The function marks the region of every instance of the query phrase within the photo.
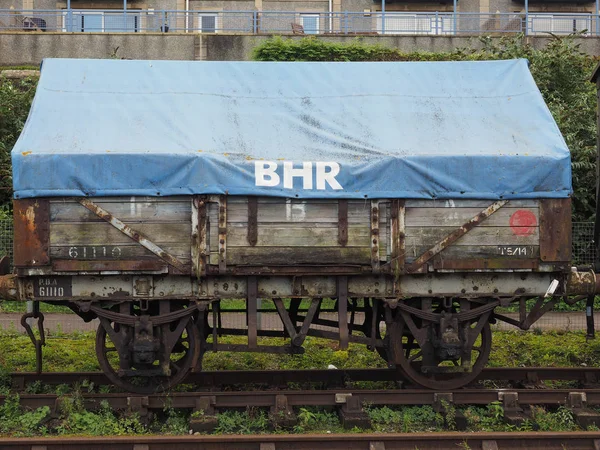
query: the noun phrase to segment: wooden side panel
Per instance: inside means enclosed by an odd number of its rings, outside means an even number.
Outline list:
[[[248,203],[246,197],[229,197],[227,205],[227,265],[265,265],[324,264],[371,265],[371,201],[351,200],[346,201],[347,211],[347,225],[346,229],[347,236],[343,236],[344,245],[340,245],[339,204],[337,200],[308,200],[258,197],[256,208],[256,242],[251,246],[248,241]],[[380,218],[379,243],[381,260],[386,261],[390,254],[389,243],[389,202],[380,201]],[[214,203],[210,203],[208,209],[208,219],[211,231],[209,235],[210,263],[215,266],[218,262],[218,235],[214,232],[218,219],[218,206]]]
[[[543,262],[570,262],[572,246],[571,237],[572,232],[571,213],[571,198],[567,199],[545,199],[540,201],[540,257]]]
[[[540,213],[539,202],[535,200],[520,200],[509,202],[433,258],[433,267],[437,269],[459,270],[478,269],[535,269],[538,265],[540,253]],[[405,215],[405,248],[406,262],[411,262],[448,236],[494,202],[487,200],[459,200],[437,201],[407,200]]]
[[[35,267],[48,265],[50,261],[49,252],[49,206],[48,199],[43,199],[26,199],[14,200],[13,206],[14,228],[14,265],[17,267]]]
[[[160,260],[156,255],[75,201],[68,199],[56,199],[50,201],[50,256],[53,260],[84,261],[111,261]],[[187,266],[191,264],[192,212],[192,197],[166,197],[162,198],[144,197],[113,197],[111,198],[96,198],[92,200],[121,221],[146,237],[155,244]],[[123,263],[113,265],[123,271]],[[58,268],[65,266],[60,263],[54,265]]]

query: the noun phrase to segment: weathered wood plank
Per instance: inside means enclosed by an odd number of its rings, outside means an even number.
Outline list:
[[[458,259],[439,258],[439,254],[432,259],[433,267],[437,270],[464,271],[475,270],[530,270],[537,269],[539,265],[539,259],[509,259],[503,258],[481,259],[464,258]]]
[[[127,201],[125,197],[122,201],[115,201],[113,197],[113,202],[102,202],[102,208],[106,210],[123,222],[130,224],[137,223],[155,223],[191,221],[191,202],[189,198],[187,201],[157,202],[133,202]],[[55,202],[50,204],[50,218],[51,222],[102,222],[103,220],[77,202],[71,202],[57,203]]]
[[[465,199],[443,200],[426,200],[406,199],[406,208],[477,208],[482,209],[487,207],[495,201],[493,200],[473,200]],[[539,204],[539,200],[529,199],[524,199],[522,200],[510,200],[503,208],[517,207],[518,208],[535,208]]]
[[[530,230],[532,234],[528,235],[524,235],[515,234],[515,230],[510,227],[476,227],[452,244],[452,246],[471,245],[538,245],[539,241],[539,229],[537,228]],[[413,247],[418,247],[426,245],[433,245],[453,232],[456,229],[452,227],[406,227],[406,247],[407,251]]]
[[[227,253],[227,265],[273,265],[330,264],[363,264],[370,265],[371,261],[370,256],[370,248],[357,248],[341,247],[318,248],[294,247],[245,247],[232,248]],[[211,263],[213,259],[211,253]]]
[[[338,223],[338,208],[337,201],[322,202],[314,203],[312,201],[304,200],[281,199],[279,202],[259,203],[257,219],[258,224],[274,222],[303,222]],[[348,201],[348,220],[349,224],[356,223],[369,223],[369,218],[370,202],[356,201]],[[247,223],[247,204],[234,203],[228,205],[228,223]]]
[[[277,227],[261,226],[258,229],[256,247],[274,247],[285,246],[296,247],[300,246],[311,247],[333,247],[339,245],[338,238],[338,230],[336,226],[322,227],[324,226],[306,227],[276,226]],[[232,226],[229,224],[227,231],[227,244],[228,248],[242,247],[250,247],[246,237],[247,232],[245,226]],[[361,227],[348,227],[348,242],[346,246],[351,247],[369,247],[369,228],[365,226]],[[211,239],[214,236],[214,245],[217,245],[217,238],[211,232]]]
[[[90,246],[85,245],[74,246],[70,245],[66,246],[50,246],[50,255],[52,259],[78,259],[101,260],[124,259],[139,257],[155,256],[153,253],[140,245],[133,242],[130,244],[123,244],[115,246],[110,245]],[[191,259],[190,246],[182,245],[173,245],[158,243],[156,244],[181,261],[188,261]]]
[[[441,252],[440,257],[456,260],[457,259],[482,259],[497,258],[520,259],[528,259],[539,258],[539,246],[535,245],[513,245],[509,246],[505,245],[464,245],[460,246],[452,245]],[[411,261],[422,254],[430,248],[429,246],[411,247],[406,250],[405,257],[407,262]]]
[[[429,227],[433,225],[459,227],[481,212],[481,208],[406,208],[406,227],[419,227],[417,226]],[[521,214],[522,210],[532,214],[536,222],[534,226],[539,226],[539,212],[538,208],[510,208],[505,206],[477,226],[480,227],[486,227],[509,226],[511,219],[515,213]]]
[[[93,197],[94,203],[106,203],[123,202],[127,203],[132,202],[168,202],[166,203],[182,201],[183,202],[190,201],[191,196],[181,196],[166,196],[162,197],[142,196],[124,196],[114,197],[116,196],[108,197]],[[51,203],[66,203],[77,202],[69,197],[58,197],[49,199]]]
[[[111,225],[105,222],[73,223],[68,223],[56,222],[51,224],[50,229],[50,239],[51,245],[114,245],[134,242],[131,239]],[[157,243],[182,243],[191,244],[191,222],[185,223],[142,223],[134,225],[136,230],[146,236],[153,242]]]

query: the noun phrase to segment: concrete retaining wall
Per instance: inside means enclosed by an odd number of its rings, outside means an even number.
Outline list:
[[[110,58],[116,51],[116,55],[121,58],[140,59],[158,59],[193,60],[195,56],[195,36],[191,34],[185,35],[152,34],[146,33],[142,34],[134,33],[130,34],[88,33],[22,33],[0,33],[0,65],[39,65],[42,59],[51,57],[62,58]]]
[[[44,57],[93,58],[109,58],[115,55],[120,58],[139,59],[207,60],[249,60],[254,47],[270,36],[262,35],[233,35],[163,34],[137,33],[128,34],[90,33],[24,33],[0,33],[0,66],[25,65],[38,65]],[[481,44],[476,36],[371,36],[362,38],[365,43],[374,43],[397,48],[407,52],[419,50],[433,52],[444,52],[463,47],[479,48]],[[595,56],[600,56],[600,38],[579,38],[579,42],[583,51]],[[321,39],[337,42],[349,42],[356,38],[349,36],[320,36]],[[546,45],[548,38],[529,37],[528,40],[536,47],[540,48]],[[300,39],[298,35],[291,39]]]

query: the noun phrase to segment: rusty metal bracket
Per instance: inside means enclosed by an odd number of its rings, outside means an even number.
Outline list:
[[[257,216],[258,212],[258,201],[257,197],[253,196],[248,196],[248,217],[247,240],[250,246],[254,246],[257,244],[258,232]]]
[[[19,296],[19,287],[16,275],[0,275],[0,299],[9,300],[17,300]]]
[[[343,199],[338,200],[338,242],[340,246],[345,247],[348,243],[348,201]]]
[[[14,266],[19,267],[46,266],[50,261],[49,248],[50,238],[50,208],[49,199],[39,198],[32,198],[14,200],[13,226],[14,226],[14,250],[13,260]]]
[[[4,256],[0,258],[0,276],[4,275],[8,275],[10,272],[10,260],[8,256]]]
[[[257,277],[251,275],[247,280],[247,316],[248,338],[248,348],[257,348],[258,322],[258,310],[257,306],[258,294],[258,286]]]
[[[399,276],[404,270],[405,248],[405,201],[396,199],[391,201],[391,256],[392,272],[397,280]]]
[[[528,329],[547,312],[551,310],[560,301],[560,297],[551,297],[547,302],[545,297],[540,296],[525,319],[520,322],[519,327],[524,330]]]
[[[109,212],[102,208],[88,199],[82,198],[75,199],[83,206],[90,211],[113,226],[127,236],[144,247],[164,261],[178,270],[184,273],[186,272],[186,268],[184,264],[176,258],[155,244],[141,233],[133,229],[114,216]]]
[[[406,273],[412,273],[418,271],[425,263],[448,247],[485,220],[497,211],[509,201],[507,200],[501,200],[493,203],[468,221],[438,242],[433,246],[413,261],[406,269]]]
[[[193,205],[196,210],[192,216],[192,260],[195,267],[195,275],[200,278],[206,274],[206,260],[208,251],[207,244],[207,200],[206,196],[196,196],[193,201]]]
[[[44,315],[39,310],[39,302],[34,302],[34,308],[33,312],[24,314],[21,318],[21,324],[35,347],[36,359],[36,373],[42,373],[42,348],[45,344],[45,334],[43,325],[44,321]],[[27,321],[30,318],[38,319],[38,330],[41,338],[36,338],[31,327]]]
[[[349,338],[349,332],[347,320],[348,296],[348,276],[341,276],[337,278],[338,325],[340,350],[345,350],[348,348]]]
[[[373,273],[380,273],[380,262],[379,239],[379,219],[380,215],[379,200],[372,200],[371,204],[371,264]]]
[[[220,195],[218,203],[219,207],[218,212],[218,236],[219,242],[218,246],[219,250],[219,255],[218,259],[219,263],[219,273],[225,274],[226,270],[226,257],[227,225],[227,199],[225,195]]]

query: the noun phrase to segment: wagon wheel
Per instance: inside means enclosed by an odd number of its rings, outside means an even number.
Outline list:
[[[419,325],[419,332],[424,332],[428,334],[428,338],[425,343],[421,345],[410,330],[406,320],[406,313],[404,316],[398,311],[389,329],[389,345],[390,363],[400,369],[408,379],[416,384],[430,389],[447,390],[463,387],[473,381],[482,371],[488,360],[491,349],[492,338],[491,329],[486,315],[474,320],[467,325],[466,329],[472,334],[479,333],[472,347],[463,352],[458,360],[445,360],[437,355],[433,344],[430,338],[432,334],[430,329],[431,325],[424,321],[413,320]]]
[[[170,376],[156,375],[147,376],[141,372],[145,370],[151,371],[159,368],[157,362],[137,367],[139,374],[134,370],[129,374],[123,375],[119,373],[122,363],[130,357],[129,353],[121,354],[109,336],[104,326],[100,323],[96,336],[96,352],[101,369],[112,383],[129,392],[146,394],[168,390],[183,381],[192,368],[195,359],[198,361],[202,345],[200,333],[191,316],[186,321],[184,328],[173,347],[169,362],[169,368],[171,372]],[[129,327],[111,321],[110,325],[117,333],[132,334],[133,330]],[[164,326],[173,328],[177,324],[168,324]]]

